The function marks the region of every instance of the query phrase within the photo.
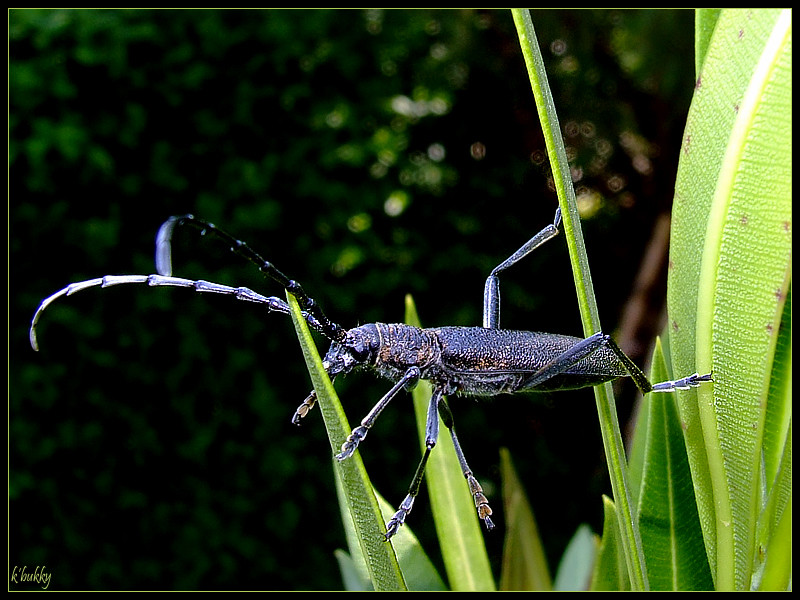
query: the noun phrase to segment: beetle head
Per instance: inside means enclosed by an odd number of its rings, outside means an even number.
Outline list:
[[[341,373],[347,373],[359,366],[366,366],[374,363],[380,344],[380,338],[377,328],[373,323],[357,327],[348,331],[343,343],[332,343],[323,360],[323,366],[331,379]]]

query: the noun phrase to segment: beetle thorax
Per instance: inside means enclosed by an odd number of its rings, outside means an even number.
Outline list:
[[[423,373],[423,379],[427,366],[437,362],[441,351],[437,338],[427,330],[404,324],[389,324],[377,323],[375,326],[380,337],[380,345],[372,366],[382,375],[394,380],[404,375],[410,367],[418,367]]]

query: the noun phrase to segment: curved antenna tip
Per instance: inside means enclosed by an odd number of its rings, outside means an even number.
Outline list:
[[[161,275],[168,276],[172,275],[171,239],[174,228],[179,218],[174,216],[163,223],[158,230],[156,238],[156,250],[155,257],[156,271]]]
[[[39,351],[39,348],[35,331],[33,325],[30,329],[29,334],[29,339],[32,349],[37,352]]]
[[[42,309],[40,305],[33,317],[29,331],[29,341],[31,346],[34,351],[39,351],[39,347],[37,338],[36,333],[36,326]]]

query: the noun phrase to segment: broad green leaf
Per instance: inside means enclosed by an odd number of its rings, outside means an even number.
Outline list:
[[[620,534],[615,506],[611,499],[603,495],[604,520],[602,537],[597,552],[592,574],[591,591],[625,591],[630,590],[630,582],[624,557],[621,555]]]
[[[698,517],[690,471],[674,396],[669,393],[652,393],[645,396],[640,411],[645,414],[643,421],[636,426],[646,426],[643,466],[638,501],[638,516],[651,590],[708,590],[713,588]],[[658,342],[656,343],[650,377],[651,381],[662,381],[671,379]]]
[[[438,441],[429,458],[425,474],[425,478],[433,516],[450,587],[453,591],[491,591],[496,589],[485,547],[482,531],[472,497],[463,474],[448,430],[440,418],[440,433]],[[412,392],[421,446],[424,450],[425,428],[428,406],[432,391],[430,384],[422,380]],[[409,295],[406,299],[406,324],[420,326],[414,302]]]
[[[533,512],[522,485],[514,468],[509,451],[503,447],[500,454],[506,529],[500,584],[500,590],[535,591],[552,589],[552,583],[545,553]]]
[[[580,220],[566,152],[544,64],[529,11],[525,9],[511,9],[528,72],[545,141],[563,220],[562,225],[570,257],[584,332],[587,337],[602,329],[592,285],[588,259],[580,225]],[[621,545],[634,590],[648,590],[647,576],[637,523],[634,517],[628,480],[626,457],[618,420],[612,385],[608,383],[594,388],[598,416],[621,533]]]
[[[352,519],[371,583],[376,590],[405,590],[406,586],[391,544],[384,541],[385,526],[382,515],[358,450],[351,458],[341,462],[334,460],[333,468],[341,482],[348,511]],[[333,454],[337,453],[351,430],[332,384],[324,369],[315,345],[295,298],[287,292],[287,299],[291,309],[291,314],[317,397],[317,403],[324,420]]]
[[[591,583],[593,566],[596,560],[598,543],[597,537],[591,531],[588,525],[582,524],[577,529],[566,549],[559,564],[554,584],[554,590],[561,591],[583,591],[588,589]]]
[[[677,395],[707,552],[717,590],[750,589],[756,549],[756,524],[761,506],[762,447],[778,332],[791,279],[791,10],[754,10],[722,10],[708,46],[687,122],[675,193],[668,299],[673,368],[675,374],[713,371],[716,384]]]

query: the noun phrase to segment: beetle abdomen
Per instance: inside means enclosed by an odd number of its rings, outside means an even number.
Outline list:
[[[457,391],[469,395],[491,395],[524,391],[540,391],[579,388],[605,382],[629,374],[611,350],[601,347],[561,373],[530,389],[524,384],[533,374],[582,340],[577,337],[553,334],[511,330],[491,329],[480,327],[443,327],[429,330],[437,336],[441,346],[441,365],[445,377]]]

